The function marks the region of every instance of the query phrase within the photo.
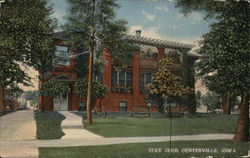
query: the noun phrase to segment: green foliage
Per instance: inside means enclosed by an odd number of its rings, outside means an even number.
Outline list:
[[[158,102],[164,103],[164,100],[173,100],[177,101],[191,93],[192,89],[187,87],[183,85],[181,77],[172,73],[171,70],[171,66],[173,63],[171,59],[167,57],[167,58],[164,59],[160,61],[160,65],[156,73],[154,74],[152,83],[147,85],[146,88],[146,98],[157,98]]]
[[[66,24],[62,27],[66,31],[66,35],[69,39],[71,45],[78,53],[90,50],[90,48],[94,48],[97,57],[101,58],[103,49],[105,49],[111,53],[113,61],[115,65],[121,65],[129,61],[138,47],[123,39],[123,35],[127,30],[126,26],[125,28],[126,21],[116,19],[115,15],[115,11],[118,7],[117,3],[113,0],[86,0],[84,1],[66,0],[69,5],[68,10],[68,14],[66,18]]]
[[[15,0],[10,1],[6,1],[1,5],[0,10],[0,68],[0,85],[5,86],[9,85],[13,83],[21,83],[28,84],[29,79],[24,71],[20,69],[20,64],[23,63],[36,68],[39,72],[43,72],[47,71],[47,67],[51,67],[52,55],[52,41],[49,35],[52,33],[55,26],[55,20],[50,16],[52,13],[52,7],[47,5],[47,0],[21,0],[23,1]]]
[[[65,82],[60,81],[52,79],[49,80],[41,86],[40,90],[39,91],[40,95],[49,96],[57,96],[61,94],[69,93],[70,92],[70,88],[68,84]]]
[[[23,92],[24,91],[17,86],[18,85],[12,85],[14,86],[9,86],[5,91],[5,95],[12,98],[17,98],[21,96]]]
[[[182,99],[182,105],[187,106],[189,109],[191,113],[195,113],[197,107],[196,103],[195,94],[195,61],[197,61],[193,58],[187,55],[188,49],[182,49],[182,73],[183,81],[184,85],[193,89],[191,93],[186,97]]]
[[[222,94],[234,95],[237,94],[248,93],[250,88],[250,84],[249,61],[250,61],[249,50],[250,41],[249,40],[250,36],[249,31],[250,26],[249,19],[249,3],[245,1],[226,1],[220,2],[216,1],[210,2],[204,0],[198,1],[197,0],[187,1],[179,0],[176,5],[182,8],[183,13],[190,13],[193,11],[201,11],[206,14],[206,16],[217,19],[210,27],[210,32],[203,36],[204,39],[201,43],[201,47],[199,51],[203,56],[197,66],[199,74],[198,75],[203,78],[207,87],[212,91]]]
[[[176,63],[180,63],[180,53],[179,55],[177,51],[171,51],[169,52],[168,52],[167,56]]]
[[[93,85],[92,96],[93,100],[100,99],[104,98],[106,93],[108,92],[108,87],[103,84],[97,81],[93,81]],[[83,78],[84,79],[79,79],[75,84],[75,88],[77,95],[84,99],[88,98],[87,97],[88,81],[87,79]]]
[[[197,107],[201,106],[202,103],[201,98],[202,96],[200,91],[197,91],[195,95],[196,97]]]
[[[201,98],[202,105],[203,103],[206,107],[207,105],[208,110],[214,111],[216,109],[221,109],[221,96],[215,93],[210,93],[211,92],[207,93],[204,97],[203,95]]]
[[[182,80],[180,76],[173,74],[170,69],[171,67],[172,62],[171,59],[167,58],[164,59],[160,61],[160,65],[157,71],[154,75],[152,84],[148,84],[147,87],[150,91],[151,94],[159,94],[163,97],[170,98],[177,97],[181,97],[189,93],[191,89],[187,87],[184,86],[181,81]]]

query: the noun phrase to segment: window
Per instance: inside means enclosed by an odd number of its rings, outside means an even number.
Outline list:
[[[132,72],[126,72],[126,86],[128,87],[132,87]]]
[[[152,79],[151,73],[146,73],[145,76],[145,85],[151,83]]]
[[[118,72],[113,70],[112,73],[112,85],[118,85]]]
[[[132,87],[132,72],[128,71],[121,71],[113,70],[112,73],[112,84],[113,86],[118,85],[128,87]]]
[[[141,73],[140,76],[140,87],[141,89],[145,87],[145,85],[146,85],[152,82],[152,73],[148,72],[146,73]]]
[[[56,64],[61,65],[70,65],[70,60],[69,47],[63,46],[56,46],[55,57],[56,55]]]
[[[119,76],[119,85],[124,86],[127,84],[125,83],[126,81],[125,82],[126,77],[125,79],[126,75],[126,72],[124,71],[120,71],[119,74],[118,78]]]
[[[127,102],[125,101],[120,101],[119,104],[119,108],[121,112],[126,112],[127,110]]]
[[[93,74],[93,78],[94,80],[99,82],[102,83],[103,83],[103,73],[99,73],[97,74]]]

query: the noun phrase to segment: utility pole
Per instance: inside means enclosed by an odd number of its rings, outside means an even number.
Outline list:
[[[92,119],[92,111],[91,104],[92,98],[92,89],[93,81],[92,83],[93,73],[93,62],[95,46],[95,23],[94,19],[95,13],[95,4],[96,6],[95,0],[93,0],[93,4],[92,17],[91,36],[90,47],[89,51],[89,55],[88,72],[88,84],[87,101],[87,118],[90,125],[92,125],[93,124]]]
[[[91,106],[92,102],[91,104],[92,92],[92,85],[93,81],[92,83],[93,73],[93,65],[94,49],[94,45],[95,43],[93,35],[92,37],[91,42],[91,46],[89,54],[88,72],[88,85],[87,100],[87,117],[89,124],[92,124],[92,112],[91,112],[92,110]],[[92,35],[93,33],[95,31],[92,31]]]

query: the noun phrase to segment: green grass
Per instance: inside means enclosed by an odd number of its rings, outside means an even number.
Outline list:
[[[119,137],[140,136],[159,136],[170,135],[170,129],[169,131],[170,123],[170,118],[150,118],[152,117],[147,118],[127,117],[109,117],[107,118],[97,118],[93,119],[93,125],[88,125],[85,119],[86,129],[100,135],[107,137]],[[236,124],[237,122],[237,116],[217,115],[219,116],[210,116],[196,117],[188,118],[190,117],[172,118],[172,135],[180,135],[197,134],[220,133],[235,133]]]
[[[62,115],[56,112],[38,112],[36,113],[35,114],[35,118],[37,126],[37,139],[60,139],[64,134],[62,131],[61,126],[60,126],[63,119],[64,121],[65,117]]]
[[[246,155],[250,144],[249,142],[235,142],[228,140],[216,140],[211,141],[180,141],[172,142],[172,148],[178,149],[178,153],[163,152],[166,148],[170,148],[169,142],[153,143],[141,143],[131,144],[109,145],[94,146],[78,147],[63,147],[43,148],[39,148],[39,158],[167,158],[180,157],[185,158],[193,156],[197,157],[214,156],[225,156],[229,157],[242,156]],[[185,148],[202,148],[217,149],[216,153],[211,152],[207,153],[197,152],[191,152],[187,153],[183,152]],[[225,153],[221,152],[222,148],[235,149],[235,152]],[[163,148],[162,152],[156,153],[158,152],[150,152],[148,151],[153,148]]]

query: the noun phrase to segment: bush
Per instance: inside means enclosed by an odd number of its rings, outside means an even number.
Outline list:
[[[70,88],[68,84],[65,82],[60,81],[51,79],[49,80],[41,86],[39,93],[40,95],[49,96],[57,96],[61,94],[69,93],[70,92]]]
[[[106,85],[104,85],[101,83],[97,81],[93,81],[92,97],[94,100],[99,99],[101,99],[105,97],[105,95],[108,91],[108,89]],[[84,78],[85,79],[79,79],[75,84],[75,90],[78,96],[84,99],[88,98],[87,97],[88,81],[88,80]]]

